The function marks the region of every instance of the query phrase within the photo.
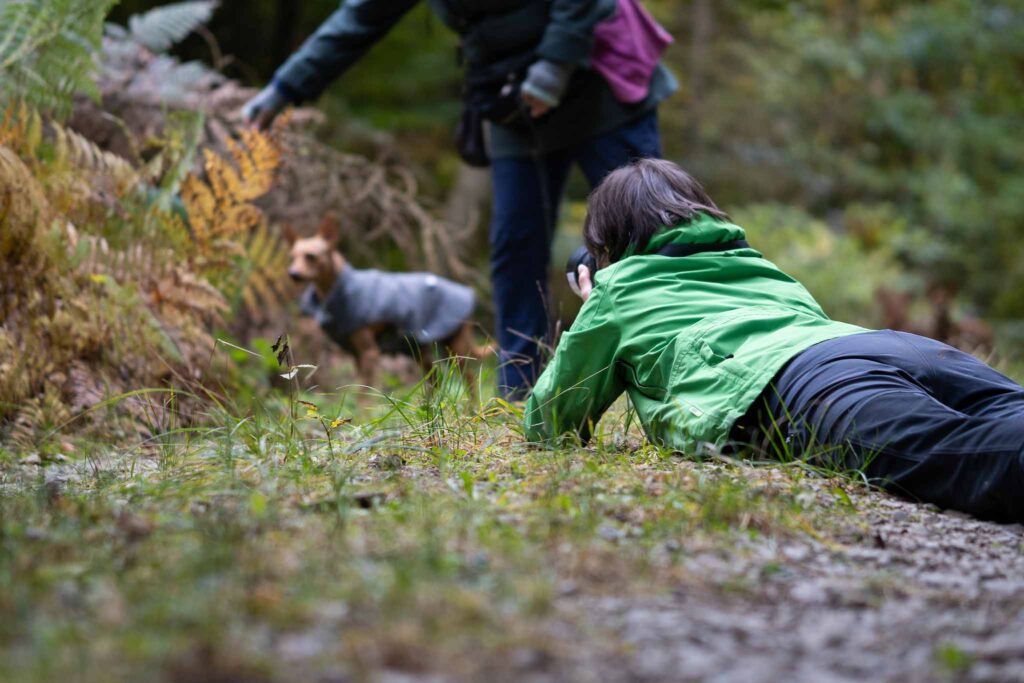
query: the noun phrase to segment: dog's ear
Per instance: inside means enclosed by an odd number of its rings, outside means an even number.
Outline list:
[[[318,230],[318,234],[326,241],[330,244],[334,245],[338,240],[340,232],[340,225],[336,211],[331,210],[325,213]]]
[[[287,223],[282,226],[281,234],[284,239],[289,245],[293,245],[299,238],[299,235],[291,224]]]

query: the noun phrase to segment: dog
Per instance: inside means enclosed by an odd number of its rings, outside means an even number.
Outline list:
[[[289,277],[296,283],[306,285],[301,301],[302,311],[316,320],[323,332],[341,347],[355,356],[357,372],[363,385],[378,388],[379,361],[383,350],[408,353],[418,360],[425,375],[430,372],[438,349],[455,361],[470,390],[475,393],[475,376],[467,365],[467,360],[480,360],[494,351],[492,346],[477,347],[471,318],[477,300],[473,289],[429,273],[394,273],[371,269],[364,270],[351,267],[337,247],[339,225],[336,214],[330,212],[324,216],[316,235],[301,238],[291,226],[284,226],[283,235],[290,247]]]

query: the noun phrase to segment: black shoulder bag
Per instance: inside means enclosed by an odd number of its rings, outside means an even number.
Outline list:
[[[470,68],[466,76],[463,94],[463,109],[455,134],[455,144],[462,159],[468,164],[475,167],[486,167],[490,165],[483,127],[485,121],[515,129],[519,128],[526,129],[530,121],[520,96],[521,86],[527,70],[536,58],[533,51],[507,58],[486,67]]]

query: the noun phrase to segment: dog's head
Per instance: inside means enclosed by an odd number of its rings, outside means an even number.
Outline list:
[[[329,211],[324,217],[316,234],[309,237],[300,237],[291,226],[284,226],[283,235],[290,245],[290,261],[288,275],[296,283],[331,284],[338,273],[341,260],[336,247],[339,229],[337,215]]]

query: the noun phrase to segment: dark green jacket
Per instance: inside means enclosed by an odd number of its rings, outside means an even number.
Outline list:
[[[661,67],[656,74],[649,99],[632,106],[620,105],[602,79],[587,68],[592,48],[594,26],[614,13],[617,0],[428,0],[442,21],[462,37],[462,51],[468,69],[485,68],[510,56],[533,50],[537,57],[581,67],[571,83],[562,106],[538,122],[537,131],[529,138],[496,127],[492,134],[492,156],[520,156],[535,148],[543,151],[568,146],[597,133],[613,128],[652,108],[676,88],[672,77]],[[330,83],[354,63],[420,0],[346,0],[275,74],[274,82],[291,101],[300,102],[316,99]]]
[[[586,439],[592,426],[623,391],[627,391],[651,442],[690,452],[698,443],[725,444],[736,420],[743,415],[787,361],[810,346],[828,339],[866,331],[859,327],[830,320],[805,288],[751,248],[681,257],[661,256],[655,253],[669,244],[698,244],[728,242],[746,237],[742,228],[705,216],[696,222],[658,232],[643,254],[629,255],[596,274],[594,290],[570,330],[563,335],[554,358],[540,378],[525,408],[526,438],[541,442],[574,430]]]

